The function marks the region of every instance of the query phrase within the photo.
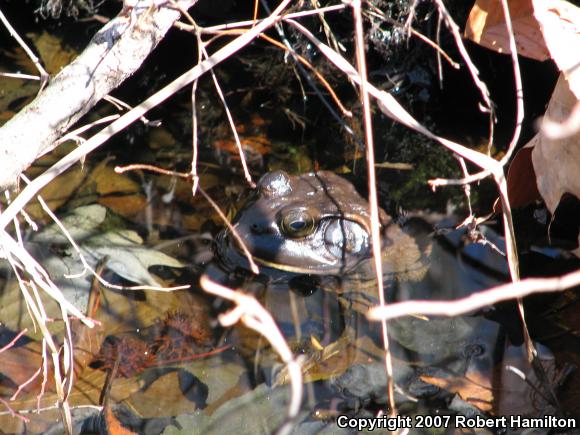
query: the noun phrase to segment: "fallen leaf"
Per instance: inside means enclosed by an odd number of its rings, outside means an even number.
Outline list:
[[[580,199],[580,131],[576,131],[572,136],[561,138],[549,138],[540,131],[532,141],[535,143],[532,153],[532,161],[536,176],[537,187],[549,210],[553,215],[562,197],[567,193]],[[554,122],[563,122],[572,111],[577,99],[571,91],[568,81],[561,75],[557,83],[546,112],[546,116]],[[580,256],[580,247],[573,252],[576,256]]]
[[[115,172],[113,168],[107,165],[108,161],[107,159],[95,167],[84,184],[83,190],[97,194],[97,202],[105,206],[121,216],[128,217],[132,217],[147,206],[147,200],[140,185],[129,177],[128,174],[120,174]]]
[[[464,33],[465,37],[485,47],[500,53],[510,54],[509,40],[501,3],[495,0],[477,0],[470,13]],[[543,38],[539,23],[534,16],[534,8],[532,0],[512,0],[508,3],[518,54],[541,61],[548,59],[550,54]]]
[[[241,396],[226,402],[210,416],[202,411],[181,415],[176,419],[179,426],[166,428],[163,434],[168,435],[186,434],[191,435],[202,434],[207,435],[233,433],[250,433],[254,434],[273,433],[283,423],[287,416],[286,412],[291,392],[289,387],[283,387],[271,388],[262,384],[255,389]],[[307,413],[303,411],[297,419],[298,422],[303,419]]]
[[[540,24],[545,42],[550,52],[550,55],[568,82],[568,86],[576,98],[576,100],[580,99],[580,57],[580,8],[564,1],[547,0],[534,0],[535,17]]]
[[[509,167],[507,176],[508,192],[511,207],[516,208],[524,207],[529,204],[541,199],[536,182],[536,174],[532,162],[532,152],[539,139],[536,135],[530,142],[516,153]],[[494,205],[494,212],[498,214],[501,210],[501,203],[498,199]]]
[[[424,375],[419,376],[423,381],[457,394],[465,401],[482,411],[498,416],[506,415],[517,415],[538,417],[542,415],[552,415],[555,410],[550,403],[550,394],[544,389],[545,385],[539,381],[534,370],[528,361],[524,345],[517,346],[507,343],[501,360],[494,369],[487,368],[484,370],[476,364],[470,364],[463,375],[436,376]],[[538,352],[537,364],[542,366],[551,388],[556,388],[561,383],[555,368],[555,359],[549,350],[536,342],[536,348]]]
[[[45,31],[40,34],[32,33],[27,33],[26,36],[32,41],[38,52],[48,73],[51,74],[57,74],[65,66],[71,63],[71,62],[78,54],[75,50],[65,47],[61,39]]]
[[[107,212],[106,208],[98,204],[94,204],[76,208],[68,214],[60,219],[61,224],[66,228],[70,235],[77,243],[81,243],[85,240],[99,232],[99,227],[105,220]],[[32,239],[35,243],[58,244],[66,245],[69,243],[68,239],[62,231],[59,225],[53,223],[46,226],[40,231],[35,234]]]
[[[77,166],[59,176],[41,190],[39,194],[44,200],[52,211],[56,210],[68,201],[77,190],[85,178],[87,173],[81,167]],[[25,209],[28,214],[35,220],[44,221],[48,221],[49,219],[39,202],[35,200],[30,203]]]
[[[453,393],[459,394],[462,399],[482,411],[487,412],[491,411],[493,407],[494,394],[491,385],[491,378],[478,372],[474,372],[467,377],[460,377],[440,378],[421,374],[420,378],[426,382]]]
[[[548,59],[553,59],[568,81],[570,88],[576,97],[580,99],[580,49],[580,9],[572,4],[562,0],[510,0],[508,4],[518,54],[540,61]],[[500,3],[494,0],[477,0],[470,13],[465,30],[465,37],[489,49],[502,53],[510,53],[509,40],[502,7]]]
[[[81,250],[87,257],[92,258],[95,265],[106,257],[106,266],[120,276],[132,282],[154,286],[162,286],[149,272],[148,268],[155,265],[179,268],[183,267],[182,263],[164,253],[141,245],[143,241],[137,233],[131,230],[122,230],[118,231],[112,231],[94,236],[81,245]]]
[[[203,409],[207,398],[208,388],[194,376],[190,373],[182,369],[178,369],[163,373],[152,382],[142,389],[136,392],[125,401],[131,408],[137,411],[140,417],[145,418],[150,418],[172,416],[195,411],[197,409]]]
[[[137,435],[136,433],[123,426],[122,424],[115,415],[111,408],[107,407],[105,410],[104,415],[109,435]]]

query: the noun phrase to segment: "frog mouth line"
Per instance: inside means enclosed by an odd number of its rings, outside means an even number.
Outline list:
[[[281,263],[278,263],[262,259],[262,258],[252,255],[252,259],[258,263],[267,267],[287,272],[303,274],[318,275],[322,275],[328,273],[328,271],[322,271],[319,269],[310,269],[298,266],[293,266]],[[349,271],[345,271],[346,274]]]
[[[421,279],[425,272],[428,266],[425,262],[423,258],[421,258],[411,267],[401,270],[383,271],[383,280],[387,279],[398,280],[406,280],[415,281]],[[252,259],[261,265],[274,269],[292,273],[315,275],[336,275],[331,272],[318,269],[311,269],[268,261],[254,255],[252,255]],[[360,260],[357,264],[352,265],[348,268],[345,268],[342,274],[347,276],[361,264],[366,261],[373,261],[373,257],[371,257]],[[367,279],[370,281],[377,279],[374,276]],[[360,280],[360,276],[355,279]]]

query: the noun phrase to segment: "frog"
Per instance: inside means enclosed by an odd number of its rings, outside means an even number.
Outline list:
[[[352,183],[333,172],[321,171],[291,175],[281,169],[264,174],[250,197],[231,223],[240,241],[227,229],[221,233],[218,242],[218,255],[230,270],[234,268],[250,269],[240,244],[245,246],[262,275],[269,278],[268,286],[289,282],[296,276],[319,277],[324,292],[333,292],[340,310],[340,322],[328,321],[325,327],[337,329],[332,342],[321,350],[300,348],[307,358],[303,366],[304,379],[317,380],[332,376],[340,389],[364,400],[384,394],[386,384],[379,326],[365,318],[369,308],[379,303],[377,280],[372,252],[371,217],[368,201],[360,195]],[[427,317],[417,315],[388,320],[388,330],[396,383],[400,391],[407,392],[405,397],[397,395],[396,400],[406,401],[408,396],[431,397],[439,390],[420,376],[436,373],[442,378],[480,373],[492,380],[498,343],[504,343],[504,331],[499,324],[482,316],[444,317]],[[469,267],[468,263],[458,262],[459,255],[438,240],[431,226],[410,228],[407,222],[395,219],[380,208],[378,214],[384,287],[387,303],[398,300],[425,298],[443,299],[465,295],[464,291],[475,291],[493,285],[496,279]],[[291,312],[291,305],[284,300],[272,312]],[[287,383],[287,373],[282,370],[275,382]],[[473,275],[473,280],[466,280],[463,274]],[[450,233],[459,240],[461,233]]]
[[[369,308],[379,304],[378,286],[372,253],[371,218],[368,202],[348,180],[330,171],[321,171],[292,175],[278,169],[263,175],[250,197],[234,218],[232,225],[240,240],[233,237],[231,230],[223,230],[218,241],[218,255],[230,270],[234,268],[250,269],[240,244],[244,245],[259,268],[260,276],[267,276],[269,289],[278,285],[281,291],[293,290],[289,284],[296,277],[308,276],[318,278],[322,290],[336,299],[343,325],[336,333],[338,337],[330,348],[350,360],[342,368],[367,360],[369,347],[363,346],[360,354],[350,353],[354,347],[348,343],[361,343],[365,336],[371,337],[371,343],[380,343],[380,328],[366,318]],[[466,281],[456,277],[467,265],[454,263],[457,259],[455,253],[446,253],[434,235],[431,226],[409,225],[410,216],[403,222],[378,209],[381,250],[382,277],[386,302],[420,298],[445,298],[461,296]],[[388,332],[393,350],[399,349],[398,372],[407,380],[399,379],[404,384],[411,381],[415,369],[407,367],[407,350],[417,357],[413,367],[426,369],[440,362],[455,361],[458,367],[464,365],[471,349],[482,349],[476,360],[492,367],[493,351],[500,329],[498,325],[482,317],[428,318],[424,316],[408,316],[389,320]],[[325,358],[324,352],[315,354],[308,360],[313,374]],[[483,274],[475,274],[477,282],[468,286],[489,286]],[[287,302],[277,304],[278,311],[289,311]]]
[[[371,219],[368,201],[361,196],[351,182],[333,172],[324,170],[293,175],[281,170],[265,173],[260,179],[254,192],[233,220],[232,227],[238,237],[233,236],[231,230],[225,230],[218,238],[218,255],[228,266],[249,267],[243,252],[242,243],[258,265],[262,274],[277,278],[284,276],[305,275],[317,277],[328,283],[331,277],[339,279],[340,285],[325,285],[340,294],[345,302],[358,311],[366,312],[370,306],[377,303],[376,274],[372,256]],[[381,249],[381,260],[384,283],[399,280],[421,280],[428,268],[429,247],[421,248],[414,238],[402,230],[396,221],[380,208],[378,214]]]

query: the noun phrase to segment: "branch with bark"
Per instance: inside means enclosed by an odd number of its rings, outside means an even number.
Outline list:
[[[4,189],[15,185],[20,174],[39,157],[54,148],[56,142],[76,122],[102,99],[136,71],[165,35],[180,15],[178,8],[167,6],[156,6],[151,0],[147,6],[124,7],[118,15],[97,32],[85,50],[71,63],[52,79],[47,87],[29,104],[3,126],[0,130],[0,188]],[[198,0],[182,0],[174,3],[181,9],[186,10],[195,4]]]

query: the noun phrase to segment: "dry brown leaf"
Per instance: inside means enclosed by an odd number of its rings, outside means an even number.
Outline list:
[[[41,354],[42,350],[40,342],[31,342],[24,346],[9,348],[0,355],[0,373],[2,380],[0,384],[0,391],[5,395],[11,396],[17,389],[11,388],[7,385],[16,386],[22,385],[31,378],[42,364],[42,359]],[[34,381],[29,384],[24,391],[37,391],[42,381],[42,377],[37,377]],[[51,369],[48,374],[52,374]]]
[[[444,389],[450,392],[458,394],[465,401],[485,412],[490,412],[493,408],[494,394],[490,382],[490,378],[484,376],[479,372],[473,372],[469,374],[469,378],[465,377],[441,378],[424,375],[419,376],[422,380],[428,383]]]
[[[0,298],[0,318],[4,327],[16,331],[28,328],[28,337],[34,339],[40,339],[42,334],[39,328],[35,328],[35,325],[27,310],[25,300],[16,279],[6,285]],[[40,297],[47,314],[48,318],[58,318],[61,314],[59,305],[45,292],[40,292]],[[60,322],[51,322],[47,325],[52,334],[61,333],[65,326]]]
[[[98,370],[87,368],[75,382],[68,401],[71,406],[86,405],[98,405],[102,387],[105,383],[106,373]],[[59,419],[59,411],[55,408],[54,410],[44,411],[39,414],[33,413],[25,414],[31,420],[26,426],[29,433],[43,433]],[[116,403],[124,400],[143,386],[135,379],[117,378],[114,382],[110,392],[110,399]],[[17,400],[8,402],[15,411],[31,411],[37,409],[37,391],[29,393],[22,393]],[[9,415],[1,415],[0,420],[0,428],[9,433],[20,433],[22,422]],[[39,402],[41,408],[53,407],[57,400],[57,395],[53,391],[47,390]]]
[[[107,376],[105,372],[85,365],[97,351],[104,336],[136,328],[145,328],[153,324],[168,312],[182,311],[198,318],[207,311],[207,307],[202,307],[197,297],[188,292],[182,291],[168,293],[154,292],[145,292],[146,300],[137,300],[130,298],[119,292],[103,290],[102,307],[97,313],[96,318],[102,325],[84,335],[82,331],[75,331],[81,335],[75,345],[78,357],[74,360],[80,364],[75,368],[78,375],[69,398],[70,406],[85,405],[98,405],[102,389]],[[22,383],[40,367],[39,343],[33,341],[25,348],[9,349],[0,356],[0,370],[5,380],[0,391],[5,400],[16,391],[14,385]],[[143,382],[136,377],[130,378],[117,377],[113,382],[108,399],[113,403],[118,403],[127,399],[142,388]],[[20,394],[17,400],[9,402],[15,411],[36,409],[37,403],[36,398],[42,378],[39,378],[31,387]],[[58,418],[58,410],[52,412],[28,415],[32,420],[27,427],[34,433],[44,433]],[[21,432],[22,422],[9,415],[0,416],[0,428],[17,433]],[[52,380],[49,380],[46,391],[40,401],[40,407],[53,406],[57,399]],[[5,383],[9,380],[12,387],[8,388]],[[75,330],[78,323],[74,322]]]
[[[548,59],[553,59],[570,83],[571,88],[577,98],[580,98],[580,72],[578,67],[580,60],[580,9],[568,2],[561,0],[512,0],[508,2],[518,54],[541,61]],[[501,4],[495,0],[478,0],[472,9],[465,30],[465,37],[489,49],[502,53],[510,53],[508,34]]]
[[[66,172],[58,177],[41,190],[40,194],[51,210],[55,211],[69,200],[73,194],[84,180],[86,173],[81,167],[75,167]],[[41,221],[47,221],[49,220],[38,201],[33,201],[24,209],[33,219]]]
[[[536,182],[536,176],[532,162],[532,151],[538,140],[538,136],[536,136],[525,146],[518,151],[510,164],[507,176],[508,190],[508,195],[511,207],[516,208],[524,207],[529,204],[541,199]],[[494,212],[498,214],[501,210],[501,203],[498,199],[494,205]]]
[[[137,411],[140,417],[146,418],[165,417],[194,412],[198,407],[188,391],[182,391],[184,387],[179,377],[188,372],[176,370],[164,374],[156,379],[149,385],[145,388],[133,394],[126,402],[131,408]],[[193,378],[193,375],[189,374],[188,375]]]
[[[137,435],[136,433],[126,428],[122,424],[115,415],[111,408],[107,407],[105,410],[105,420],[107,426],[108,434],[113,435]]]
[[[61,39],[52,35],[45,31],[39,35],[34,33],[29,33],[25,35],[32,40],[39,54],[46,69],[49,74],[57,74],[65,66],[71,63],[74,58],[78,56],[78,52],[70,48],[64,46]]]
[[[486,369],[482,370],[476,365],[468,369],[464,376],[458,375],[446,377],[440,377],[424,375],[419,376],[423,381],[457,394],[465,401],[483,411],[496,416],[519,415],[536,417],[554,411],[549,401],[549,395],[544,388],[546,385],[539,381],[534,370],[528,361],[525,346],[515,346],[508,343],[505,347],[501,362],[492,369]],[[537,364],[541,364],[551,388],[555,388],[563,382],[555,368],[555,360],[552,354],[544,347],[538,344],[538,351]]]
[[[464,34],[466,38],[470,39],[479,44],[492,50],[502,53],[510,54],[509,41],[501,3],[496,0],[477,0],[469,15]],[[539,24],[534,16],[534,8],[531,0],[514,0],[508,2],[518,54],[542,61],[548,59],[550,55],[543,38]]]
[[[549,50],[551,57],[563,73],[568,82],[570,89],[576,97],[577,101],[580,97],[580,8],[564,1],[558,1],[534,0],[535,16],[540,24],[545,42]]]
[[[172,134],[163,128],[154,128],[149,133],[149,137],[148,146],[152,149],[156,149],[176,147],[176,140]]]
[[[107,161],[102,161],[92,172],[87,178],[85,185],[86,189],[98,195],[97,202],[105,206],[121,216],[128,217],[132,217],[147,206],[147,201],[142,192],[141,186],[130,178],[127,174],[119,174],[115,172],[113,168],[107,165]]]
[[[532,160],[537,178],[537,187],[551,213],[554,213],[563,195],[567,193],[580,199],[580,132],[576,131],[574,135],[558,139],[550,138],[539,132],[533,140],[535,144],[532,153]],[[561,74],[547,109],[546,116],[555,122],[561,122],[568,118],[577,100],[571,91],[566,80]],[[574,251],[575,255],[580,256],[580,247]]]

